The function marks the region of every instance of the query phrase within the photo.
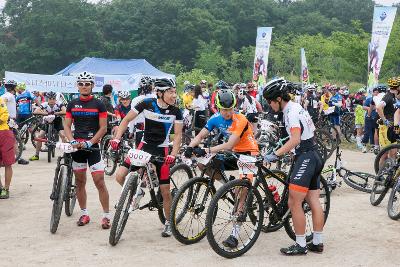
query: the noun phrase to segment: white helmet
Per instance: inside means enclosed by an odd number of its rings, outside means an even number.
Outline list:
[[[81,82],[81,81],[85,82],[86,81],[94,83],[95,81],[94,75],[86,71],[83,72],[79,74],[78,74],[77,78],[77,82]]]
[[[154,83],[155,89],[158,91],[165,91],[171,88],[176,88],[176,84],[174,80],[169,78],[163,78],[161,79],[156,79]]]
[[[118,94],[119,97],[123,99],[131,98],[130,97],[130,92],[128,91],[120,91]]]

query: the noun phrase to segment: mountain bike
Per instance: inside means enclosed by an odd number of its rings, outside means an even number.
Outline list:
[[[131,149],[128,153],[128,156],[132,165],[140,167],[140,169],[136,172],[130,172],[126,177],[116,208],[109,237],[109,242],[113,247],[119,242],[129,217],[132,216],[134,211],[148,208],[150,211],[157,210],[159,219],[163,225],[166,219],[164,213],[162,196],[160,190],[155,191],[158,186],[158,180],[156,172],[152,163],[160,162],[164,162],[164,157],[157,157],[143,151],[135,149]],[[189,167],[183,164],[178,164],[173,167],[170,172],[171,184],[171,194],[173,198],[181,183],[187,179],[192,179],[192,173],[189,168]],[[150,201],[147,203],[141,206],[140,203],[141,198],[144,194],[142,187],[147,187],[150,193]],[[183,174],[184,178],[175,176],[180,173]]]
[[[275,231],[283,226],[291,239],[295,240],[295,233],[293,228],[291,214],[288,207],[289,187],[288,175],[283,180],[281,174],[278,175],[264,166],[262,157],[253,157],[235,154],[238,161],[239,172],[243,178],[231,181],[223,185],[214,195],[208,208],[206,218],[207,240],[214,251],[221,256],[228,258],[235,258],[247,252],[255,243],[263,227],[268,232]],[[321,176],[320,183],[320,200],[323,208],[325,223],[328,217],[330,206],[330,195],[328,186],[325,180]],[[308,242],[312,239],[311,218],[311,208],[305,200],[303,206],[307,221],[306,238]],[[224,242],[231,233],[231,230],[236,232],[238,236],[238,244],[234,247],[230,247]],[[283,189],[277,196],[277,190],[268,183],[266,177],[273,177],[275,182],[282,185]],[[267,225],[265,221],[267,217],[269,221]],[[264,212],[268,215],[264,217]]]
[[[72,157],[71,153],[77,151],[68,143],[57,143],[56,146],[59,150],[63,152],[63,156],[58,157],[57,161],[57,165],[56,169],[51,193],[50,198],[53,202],[52,209],[50,224],[50,232],[54,234],[57,230],[59,223],[62,211],[63,203],[65,203],[65,212],[67,216],[72,216],[76,201],[76,186],[75,177],[73,173],[72,164]],[[82,150],[91,151],[98,151],[98,148],[90,148]]]
[[[371,193],[373,184],[376,176],[365,172],[354,172],[349,170],[345,168],[341,157],[342,153],[339,146],[336,149],[336,155],[334,164],[330,165],[326,168],[322,170],[321,174],[326,180],[328,184],[329,190],[331,192],[337,188],[341,186],[341,181],[337,182],[337,176],[341,177],[346,184],[356,190],[368,193]]]

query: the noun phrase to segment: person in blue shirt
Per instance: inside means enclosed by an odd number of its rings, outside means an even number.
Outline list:
[[[32,106],[35,101],[39,106],[36,96],[35,96],[30,92],[26,90],[26,84],[24,83],[18,83],[17,87],[16,88],[18,95],[16,96],[17,112],[17,123],[19,124],[32,116]]]
[[[330,105],[328,106],[333,106],[335,107],[335,111],[331,114],[329,115],[331,123],[332,123],[337,130],[339,134],[340,135],[341,135],[340,122],[340,115],[342,104],[342,97],[339,92],[337,87],[333,87],[333,93],[332,91],[333,96],[330,99],[328,104]]]
[[[362,141],[363,146],[362,151],[364,153],[368,152],[366,146],[369,140],[371,147],[374,146],[374,149],[379,149],[379,145],[378,142],[375,142],[375,131],[378,127],[377,122],[378,116],[373,98],[375,96],[377,96],[382,89],[378,86],[372,89],[372,95],[367,97],[364,103],[363,107],[366,112],[365,116],[364,135]]]

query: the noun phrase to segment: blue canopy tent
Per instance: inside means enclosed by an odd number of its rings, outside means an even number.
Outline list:
[[[176,76],[169,74],[165,73],[159,70],[153,66],[144,59],[110,59],[96,58],[86,57],[77,63],[73,63],[62,70],[56,73],[56,75],[65,75],[63,76],[75,75],[83,71],[87,71],[94,74],[105,75],[130,75],[139,74],[143,76],[160,77],[168,77],[173,78]]]

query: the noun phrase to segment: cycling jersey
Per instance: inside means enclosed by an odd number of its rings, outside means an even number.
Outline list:
[[[314,124],[308,112],[303,109],[300,104],[289,101],[283,110],[284,121],[287,133],[291,138],[291,131],[296,128],[301,130],[301,140],[300,144],[296,148],[296,153],[307,150],[311,149],[314,144],[313,140],[315,128]]]
[[[323,94],[321,97],[321,101],[323,109],[325,112],[329,107],[329,103],[328,105],[330,98],[333,96],[329,93],[327,97],[326,94]]]
[[[104,105],[101,101],[90,96],[88,99],[84,99],[80,98],[74,99],[68,104],[66,112],[66,118],[72,119],[75,127],[74,136],[78,141],[85,140],[89,140],[94,137],[99,129],[99,118],[107,118],[107,114],[106,109]]]
[[[234,146],[233,151],[236,152],[259,152],[258,146],[253,134],[252,129],[246,117],[242,114],[233,114],[232,119],[230,120],[225,120],[220,113],[216,113],[209,119],[205,127],[210,133],[216,127],[224,137],[229,137],[232,133],[240,137],[240,141]]]
[[[9,117],[9,113],[8,112],[7,107],[2,98],[0,98],[0,131],[7,130],[9,130],[8,121]]]
[[[115,108],[115,115],[119,116],[122,119],[126,116],[131,109],[131,105],[129,104],[126,108],[124,105],[120,104]]]
[[[145,144],[149,144],[160,147],[168,147],[169,143],[169,135],[174,123],[183,123],[183,119],[181,111],[177,107],[173,106],[169,106],[165,109],[160,107],[157,103],[157,98],[143,98],[142,101],[135,105],[132,109],[137,115],[143,113],[145,119],[144,128],[144,132],[142,140]]]
[[[15,95],[9,92],[6,92],[5,94],[1,96],[4,100],[5,104],[6,103],[10,118],[16,119],[15,118],[17,117],[16,108],[16,104]]]
[[[45,111],[50,115],[54,114],[56,112],[60,112],[61,110],[64,106],[62,103],[56,103],[51,107],[48,102],[44,102],[38,107],[42,110]]]
[[[16,96],[17,109],[18,115],[30,115],[32,112],[32,103],[36,98],[35,96],[28,91],[25,91],[25,92]]]
[[[246,114],[257,113],[257,107],[255,98],[249,95],[250,96],[246,96],[243,98],[243,102],[241,104],[240,109],[242,109],[245,115]]]
[[[336,106],[336,104],[342,104],[342,96],[338,93],[335,94],[335,95],[330,98],[329,103],[330,106],[335,106],[335,111],[333,115],[337,115],[336,116],[340,115],[340,107]]]

